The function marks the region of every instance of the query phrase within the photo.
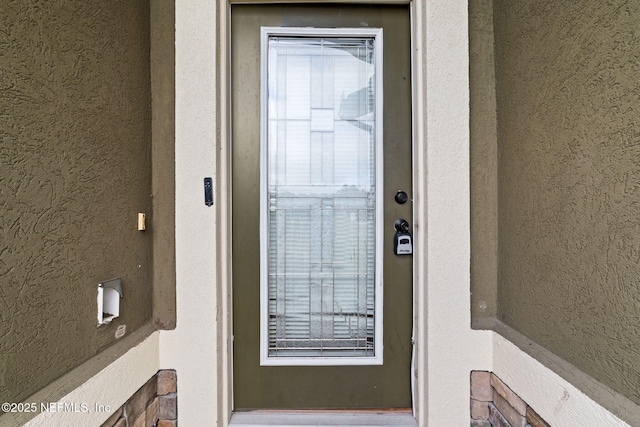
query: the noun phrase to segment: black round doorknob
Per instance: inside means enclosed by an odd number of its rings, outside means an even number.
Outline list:
[[[408,201],[408,197],[407,193],[401,190],[399,190],[395,195],[395,201],[399,204],[403,204],[407,202]]]

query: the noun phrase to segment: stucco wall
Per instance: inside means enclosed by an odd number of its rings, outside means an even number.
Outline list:
[[[143,325],[151,317],[151,226],[145,233],[136,230],[136,212],[146,212],[151,224],[151,176],[149,52],[149,1],[129,1],[87,2],[79,0],[4,2],[0,6],[0,317],[0,401],[20,401],[114,342],[116,327],[126,324],[127,334]],[[124,297],[121,301],[120,317],[108,325],[97,327],[97,282],[116,277],[123,278]]]
[[[470,158],[471,214],[470,222],[471,232],[471,307],[472,319],[495,317],[497,312],[497,228],[498,224],[497,211],[497,136],[494,61],[493,12],[493,0],[469,0],[469,77],[470,99]]]
[[[638,313],[640,302],[638,263],[640,256],[640,224],[637,213],[640,193],[640,133],[637,122],[640,103],[638,80],[640,61],[639,3],[623,1],[605,3],[595,0],[576,2],[494,0],[494,7],[497,103],[498,111],[499,266],[498,307],[499,319],[635,402],[640,402],[640,333]]]

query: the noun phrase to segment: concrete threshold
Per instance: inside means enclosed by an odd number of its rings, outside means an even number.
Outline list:
[[[322,426],[363,427],[397,426],[402,427],[417,427],[417,423],[410,411],[285,411],[281,412],[273,411],[249,411],[245,412],[236,412],[231,416],[230,426],[237,427],[252,427],[271,426],[294,427]]]

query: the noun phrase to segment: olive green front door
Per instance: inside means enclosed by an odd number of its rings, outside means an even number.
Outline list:
[[[235,409],[293,409],[407,408],[411,406],[412,301],[411,104],[410,26],[408,6],[319,5],[233,5],[231,14],[232,158],[233,387]]]

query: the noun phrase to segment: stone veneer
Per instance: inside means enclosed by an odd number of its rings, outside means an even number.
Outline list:
[[[101,427],[177,427],[177,378],[175,370],[161,370],[144,385],[121,407],[116,410],[108,420],[103,423]]]
[[[471,427],[550,427],[550,425],[540,418],[535,411],[506,385],[494,373],[483,371],[471,371]]]

